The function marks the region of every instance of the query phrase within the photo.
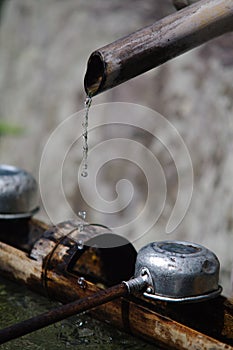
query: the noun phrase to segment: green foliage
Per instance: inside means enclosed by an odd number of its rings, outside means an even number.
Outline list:
[[[4,122],[0,122],[0,136],[7,136],[5,135],[17,136],[23,133],[23,128],[19,126],[14,125],[10,125],[10,124]]]
[[[5,0],[0,0],[0,18],[1,20],[2,11]]]

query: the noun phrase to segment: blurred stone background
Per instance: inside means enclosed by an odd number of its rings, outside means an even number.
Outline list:
[[[170,0],[94,0],[6,0],[1,2],[0,43],[0,121],[23,130],[16,135],[0,135],[0,162],[18,166],[30,171],[38,180],[40,161],[44,146],[54,129],[69,116],[83,108],[85,97],[83,86],[83,79],[89,55],[93,50],[175,11]],[[187,214],[172,236],[164,235],[164,228],[175,202],[177,187],[177,177],[175,165],[164,150],[160,149],[155,152],[165,172],[168,190],[165,209],[155,227],[146,235],[135,243],[138,248],[151,240],[164,239],[181,239],[193,241],[205,245],[217,254],[221,263],[221,272],[220,281],[223,285],[225,294],[231,294],[231,274],[233,262],[232,244],[233,230],[233,148],[232,144],[233,84],[233,34],[227,34],[208,43],[152,71],[94,98],[93,104],[117,101],[137,103],[158,111],[170,121],[180,133],[188,148],[192,159],[194,174],[194,190],[191,204]],[[137,206],[145,201],[146,188],[143,175],[132,169],[131,165],[124,161],[107,168],[101,179],[105,187],[112,188],[117,180],[125,177],[133,181],[139,189],[135,188]],[[74,175],[81,160],[81,152],[66,169],[65,185],[68,201],[76,212],[81,209],[88,209],[88,220],[110,225],[109,219],[100,216],[85,205],[77,186]],[[65,204],[58,196],[54,184],[59,176],[55,157],[47,171],[45,179],[48,199],[54,206],[54,211],[61,222],[66,216]],[[68,147],[76,131],[72,129],[57,145],[58,154]],[[43,207],[38,217],[49,222]],[[155,145],[153,140],[147,139],[147,147],[153,149]],[[113,220],[121,220],[130,213],[126,211]],[[153,215],[154,208],[150,208],[148,215]],[[168,136],[167,144],[172,143]],[[109,135],[115,131],[107,130]],[[132,133],[129,137],[137,137]]]

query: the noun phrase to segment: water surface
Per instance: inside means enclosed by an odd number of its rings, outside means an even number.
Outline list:
[[[113,349],[122,350],[120,349],[146,350],[159,349],[156,347],[146,343],[139,339],[118,330],[107,324],[98,321],[85,314],[70,317],[70,318],[15,340],[6,343],[1,346],[1,350],[43,350],[84,349],[109,350]],[[57,306],[59,304],[32,292],[25,287],[1,278],[0,279],[0,328],[2,328],[36,315],[46,311]]]

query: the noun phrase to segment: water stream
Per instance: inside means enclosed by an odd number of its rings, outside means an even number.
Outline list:
[[[88,175],[88,170],[87,172],[88,166],[88,118],[89,112],[91,105],[92,101],[92,97],[91,96],[87,96],[85,102],[85,110],[84,119],[82,124],[83,128],[83,160],[81,176],[83,177],[87,177]]]

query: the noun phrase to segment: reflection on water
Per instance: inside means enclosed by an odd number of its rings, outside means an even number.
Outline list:
[[[127,349],[142,350],[140,349],[151,350],[157,348],[118,330],[106,324],[100,322],[86,315],[81,315],[75,316],[23,337],[7,343],[1,346],[2,350],[37,350],[84,349],[110,350],[115,349],[120,350]],[[36,315],[49,309],[53,308],[58,304],[47,299],[28,290],[24,287],[0,278],[0,329],[22,320]]]

